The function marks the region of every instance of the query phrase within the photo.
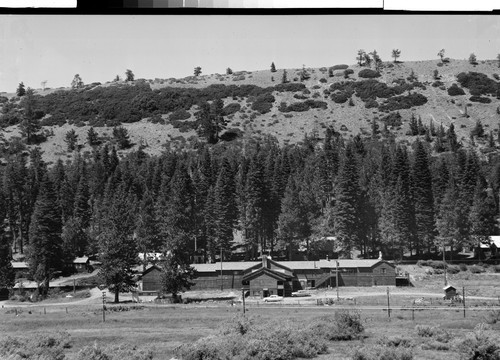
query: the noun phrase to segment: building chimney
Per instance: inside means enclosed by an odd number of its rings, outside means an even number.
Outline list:
[[[268,268],[268,260],[267,255],[262,255],[262,267],[264,268]]]

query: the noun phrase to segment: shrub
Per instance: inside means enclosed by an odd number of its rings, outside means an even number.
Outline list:
[[[496,73],[495,73],[491,75],[493,76],[493,78],[498,81],[500,80],[500,76]]]
[[[457,265],[447,265],[447,272],[450,274],[456,274],[460,272],[461,270],[459,266]]]
[[[353,360],[413,360],[413,354],[412,349],[408,348],[390,347],[386,347],[378,345],[372,346],[365,346],[361,348],[356,349],[352,357]]]
[[[475,265],[474,265],[469,267],[470,272],[474,274],[480,273],[484,273],[486,271],[484,267],[483,266]]]
[[[65,358],[64,349],[70,347],[69,333],[63,332],[58,332],[56,333],[40,333],[27,337],[7,337],[1,340],[0,341],[0,354],[1,358],[8,357],[13,357],[13,359],[63,360]]]
[[[452,96],[465,95],[465,91],[461,88],[459,88],[457,84],[452,84],[452,85],[448,90],[448,95]]]
[[[344,69],[344,76],[347,77],[352,74],[354,74],[354,70],[350,69],[346,69],[345,71]]]
[[[340,65],[335,65],[331,67],[332,71],[341,70],[349,69],[348,68],[349,66],[345,64],[338,64]]]
[[[326,78],[322,78],[318,81],[322,83],[327,83],[327,79]]]
[[[450,341],[452,337],[451,333],[437,326],[423,325],[418,325],[415,327],[418,336],[426,338],[432,338],[437,341],[441,342],[446,343]]]
[[[394,336],[396,337],[392,337],[385,339],[384,338],[383,344],[386,346],[395,347],[399,347],[410,348],[414,346],[413,340],[409,338],[400,337],[398,336]]]
[[[394,126],[392,127],[401,126],[402,124],[402,118],[398,111],[394,113],[391,113],[387,115],[380,119],[388,126]]]
[[[226,116],[231,115],[241,110],[241,105],[238,103],[230,103],[223,108],[223,115]]]
[[[474,95],[469,98],[469,100],[473,102],[486,103],[491,103],[492,100],[490,98],[479,96]]]
[[[439,87],[444,85],[444,83],[439,80],[437,80],[433,82],[432,86],[435,87]]]
[[[362,78],[376,78],[381,76],[382,75],[378,72],[370,69],[364,69],[360,71],[359,70],[358,76]]]
[[[370,108],[377,108],[379,107],[379,103],[376,100],[370,99],[369,100],[365,102],[365,108],[369,109]]]
[[[297,99],[302,100],[308,99],[308,97],[300,94],[294,94],[293,97]]]
[[[429,266],[433,268],[434,269],[444,269],[445,267],[445,263],[442,261],[430,260],[427,262],[427,266]]]
[[[261,114],[264,114],[269,112],[272,108],[273,104],[268,102],[254,102],[251,107],[251,109],[257,111]]]
[[[474,329],[474,331],[468,334],[464,340],[459,343],[459,349],[462,354],[464,359],[471,360],[500,360],[500,346],[497,339],[495,339],[491,331],[487,330],[487,326],[484,324],[478,324]]]
[[[484,95],[490,95],[495,96],[497,92],[498,88],[498,84],[495,80],[491,79],[486,75],[482,73],[472,72],[467,73],[461,73],[457,75],[457,79],[461,86],[469,89],[471,95],[479,96]]]
[[[458,265],[461,271],[467,271],[467,265],[463,263],[461,263]]]
[[[170,121],[183,120],[189,119],[191,116],[191,114],[184,109],[177,109],[179,110],[175,110],[174,112],[170,114],[169,119]]]
[[[387,99],[384,103],[379,106],[379,110],[384,111],[391,111],[403,109],[408,109],[417,106],[423,105],[427,103],[427,99],[424,95],[417,93],[412,93],[405,96],[397,96]]]
[[[341,104],[346,102],[350,97],[350,95],[346,93],[342,92],[336,92],[331,95],[331,99],[336,103]]]
[[[287,111],[289,112],[293,111],[297,112],[301,112],[309,110],[309,106],[304,102],[295,102],[297,103],[292,103],[287,107]]]
[[[495,267],[494,265],[494,272],[496,273],[500,273],[500,265],[496,265]]]

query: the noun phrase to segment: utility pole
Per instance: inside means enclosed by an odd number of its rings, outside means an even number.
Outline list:
[[[464,319],[466,316],[466,308],[465,299],[466,301],[465,296],[465,287],[463,286],[463,311]]]
[[[445,257],[445,246],[443,242],[443,258],[444,274],[444,285],[446,288],[447,284],[447,269]]]
[[[223,291],[223,250],[224,249],[220,248],[220,252],[221,268],[221,291]]]
[[[390,302],[389,287],[387,287],[387,306],[388,316],[390,319]]]
[[[338,275],[339,267],[339,263],[336,259],[336,291],[337,301],[339,301],[339,286]]]
[[[245,290],[246,289],[242,288],[242,295],[243,309],[243,313],[244,315],[246,311],[245,306]]]

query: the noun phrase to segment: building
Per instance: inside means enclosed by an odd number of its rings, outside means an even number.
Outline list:
[[[290,296],[292,292],[305,288],[335,287],[338,278],[338,286],[396,286],[396,273],[394,265],[380,259],[299,261],[275,261],[264,255],[262,261],[248,262],[224,262],[205,264],[192,264],[196,271],[195,284],[191,290],[212,289],[246,289],[250,292],[250,296],[263,297],[275,294],[281,296]],[[161,287],[159,280],[161,270],[156,267],[151,267],[143,273],[143,291],[159,291]]]
[[[29,272],[29,266],[27,262],[12,261],[12,266],[14,270],[16,279],[17,278],[26,278]]]
[[[89,266],[90,262],[88,257],[84,256],[82,257],[78,257],[73,260],[73,265],[76,271],[80,273],[89,271]]]

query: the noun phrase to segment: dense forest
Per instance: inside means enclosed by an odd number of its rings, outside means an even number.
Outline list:
[[[196,250],[204,254],[206,261],[214,261],[222,248],[224,259],[231,259],[235,232],[242,232],[245,259],[255,259],[263,252],[290,259],[303,258],[313,259],[323,255],[350,257],[355,251],[366,257],[373,257],[380,251],[388,258],[400,259],[405,255],[422,255],[449,244],[455,249],[471,245],[495,233],[500,181],[500,161],[481,162],[474,150],[458,149],[431,157],[429,143],[419,139],[410,147],[388,140],[384,141],[357,136],[347,142],[333,129],[329,128],[323,140],[306,136],[301,144],[281,146],[271,136],[262,141],[233,142],[210,145],[200,141],[197,151],[169,151],[158,157],[147,155],[141,148],[120,159],[115,149],[106,145],[96,147],[90,159],[77,155],[73,161],[59,161],[50,168],[42,160],[40,151],[36,147],[27,154],[10,155],[1,169],[0,215],[3,220],[0,254],[0,265],[5,266],[11,251],[26,254],[33,273],[47,274],[64,268],[75,256],[99,254],[104,263],[116,268],[136,260],[137,252],[161,252],[173,254],[179,263],[188,264]]]
[[[148,259],[138,259],[138,253],[162,252],[166,257],[168,279],[192,275],[189,266],[195,255],[207,261],[256,259],[265,253],[279,259],[316,259],[326,257],[377,257],[380,251],[386,259],[423,258],[450,246],[453,251],[479,244],[497,232],[500,183],[500,160],[495,150],[500,140],[500,132],[486,131],[478,117],[467,141],[459,140],[453,122],[447,127],[423,123],[419,115],[404,120],[398,110],[415,108],[426,103],[428,98],[414,91],[425,89],[426,84],[418,82],[414,74],[390,86],[371,78],[380,76],[379,70],[362,69],[359,73],[359,82],[349,78],[352,72],[344,73],[344,79],[333,83],[323,93],[336,104],[352,103],[355,96],[364,102],[364,108],[379,108],[382,117],[369,120],[371,131],[348,135],[332,121],[319,132],[306,133],[300,143],[281,142],[271,135],[252,136],[227,127],[228,119],[242,108],[238,103],[224,103],[223,99],[246,100],[254,113],[266,114],[275,106],[277,94],[289,92],[304,102],[280,103],[278,111],[282,113],[329,110],[333,103],[310,99],[304,84],[285,82],[271,87],[214,85],[200,89],[163,88],[154,91],[144,81],[116,86],[84,85],[75,75],[75,88],[41,96],[21,83],[14,98],[1,97],[0,126],[18,126],[21,136],[0,137],[0,225],[0,287],[11,287],[14,281],[11,258],[28,260],[31,277],[44,285],[41,290],[47,292],[49,279],[56,273],[71,271],[72,260],[77,256],[95,256],[101,263],[104,280],[116,294],[132,285],[132,267]],[[193,129],[199,134],[186,146],[168,148],[159,156],[147,154],[147,144],[139,144],[133,151],[119,152],[131,147],[127,131],[121,124],[135,122],[142,119]],[[67,124],[90,127],[86,137],[91,151],[82,151],[73,128],[66,133],[67,151],[73,153],[71,160],[46,163],[38,146],[50,137],[47,126]],[[448,89],[449,96],[460,96],[467,88],[472,96],[469,100],[484,103],[499,95],[499,83],[479,73],[459,73],[456,83]],[[93,127],[113,126],[113,139],[101,137]],[[406,135],[411,141],[398,139],[394,131],[400,131],[403,122],[408,123]],[[464,108],[463,118],[468,118],[467,109],[468,103]]]

